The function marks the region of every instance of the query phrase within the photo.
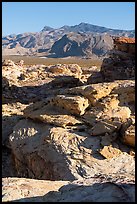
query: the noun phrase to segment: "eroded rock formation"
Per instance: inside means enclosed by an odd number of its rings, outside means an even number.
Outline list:
[[[46,67],[43,65],[28,67],[22,64],[20,65],[10,61],[3,62],[3,133],[2,140],[3,148],[8,148],[12,154],[14,166],[16,170],[15,177],[23,177],[21,178],[3,178],[3,201],[10,201],[25,202],[29,201],[36,202],[55,202],[53,201],[64,202],[68,201],[73,202],[97,202],[101,201],[108,202],[134,202],[135,166],[135,154],[134,150],[135,144],[135,80],[126,74],[126,78],[118,79],[115,77],[117,72],[110,65],[101,69],[100,75],[102,72],[107,79],[107,74],[110,70],[113,80],[90,83],[83,80],[84,74],[81,67],[77,65],[53,65]],[[133,63],[134,57],[133,53],[125,49],[119,51],[122,56],[128,56],[129,63]],[[119,58],[118,65],[122,71],[126,69],[122,65],[127,58]],[[116,49],[122,49],[121,46],[125,46],[125,42],[121,40]],[[5,177],[6,163],[3,162],[3,177]],[[119,43],[117,38],[116,43]],[[16,190],[15,186],[19,187]]]

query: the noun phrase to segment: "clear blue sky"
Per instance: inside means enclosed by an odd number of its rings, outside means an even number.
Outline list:
[[[10,34],[15,34],[27,32],[39,32],[46,25],[54,28],[58,28],[64,25],[75,25],[83,22],[106,27],[111,28],[120,29],[131,30],[135,29],[135,2],[2,2],[2,36]]]

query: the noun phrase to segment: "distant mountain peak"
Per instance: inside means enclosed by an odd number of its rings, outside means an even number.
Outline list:
[[[112,48],[113,44],[112,37],[114,36],[118,36],[135,37],[135,30],[129,31],[131,30],[123,30],[113,29],[87,23],[81,22],[80,24],[71,26],[65,25],[59,28],[53,28],[49,26],[45,26],[40,32],[30,32],[14,35],[6,36],[2,38],[2,46],[3,50],[5,49],[4,53],[18,53],[18,43],[23,50],[23,54],[28,52],[29,48],[29,55],[37,54],[35,55],[42,53],[42,56],[45,52],[46,57],[50,53],[54,56],[58,56],[62,57],[67,56],[80,56],[92,54],[99,56],[103,55]]]
[[[55,29],[49,26],[44,26],[44,28],[40,31],[44,32],[42,31],[51,31]]]

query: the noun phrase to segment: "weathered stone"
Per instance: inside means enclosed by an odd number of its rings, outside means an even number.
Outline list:
[[[13,131],[13,127],[19,122],[19,120],[23,118],[23,111],[27,106],[27,105],[19,103],[18,101],[17,103],[5,104],[2,105],[2,145],[9,147],[10,147],[9,144],[9,140],[8,142],[9,136],[12,132]]]
[[[100,154],[106,158],[108,159],[111,158],[119,156],[122,152],[118,149],[111,146],[104,146],[102,150],[100,150]]]
[[[119,81],[119,85],[112,90],[112,94],[117,94],[118,96],[117,98],[119,101],[120,102],[119,105],[122,106],[126,105],[131,108],[131,110],[133,109],[130,107],[134,105],[135,107],[135,80],[121,80],[123,81]]]
[[[135,38],[120,37],[116,37],[118,38],[114,38],[115,49],[120,50],[118,51],[126,52],[131,54],[135,54]]]
[[[108,82],[98,81],[96,74],[101,74],[96,67],[91,69],[92,79],[92,83],[96,81],[96,83],[87,85],[87,79],[82,69],[77,65],[58,65],[45,67],[45,65],[36,65],[28,67],[17,64],[8,65],[9,61],[6,66],[3,66],[3,96],[9,103],[3,105],[3,132],[2,141],[4,153],[3,158],[3,177],[15,176],[40,179],[41,182],[37,181],[29,180],[30,185],[23,182],[26,180],[14,180],[16,186],[10,183],[8,187],[3,187],[3,201],[15,201],[20,202],[35,201],[49,202],[56,201],[62,202],[69,201],[92,202],[105,201],[115,202],[134,201],[131,184],[125,187],[127,180],[134,183],[135,171],[135,156],[133,148],[135,144],[135,80],[116,80],[113,82]],[[134,56],[127,48],[127,52],[115,51],[115,56],[117,55],[117,64],[114,66],[122,71],[125,65],[129,65],[129,71],[127,67],[124,73],[127,78],[133,74],[131,68],[134,64]],[[14,168],[17,170],[16,174],[10,172],[11,159],[9,155],[13,155]],[[107,69],[107,74],[109,71],[109,67],[116,59],[109,58],[109,63]],[[50,180],[51,187],[48,183],[43,183],[41,179]],[[9,150],[8,158],[6,161],[5,152]],[[114,70],[114,76],[120,74]],[[113,65],[110,69],[110,76],[113,69]],[[6,164],[9,169],[6,171]],[[14,98],[15,103],[11,103]],[[118,182],[113,184],[113,180]],[[57,181],[61,181],[60,185]],[[108,196],[106,198],[106,191]]]
[[[124,143],[131,146],[135,147],[135,124],[131,121],[128,122],[128,121],[122,125],[121,132],[122,138],[121,138]]]
[[[82,71],[80,66],[76,64],[67,64],[69,65],[65,64],[58,64],[50,66],[47,67],[47,71],[58,74],[62,73],[60,74],[74,75],[78,77],[80,77],[82,73]]]
[[[107,111],[106,111],[104,115],[107,115],[107,117],[112,118],[120,118],[123,123],[127,118],[130,118],[131,112],[131,110],[127,107],[120,107],[119,105],[119,107],[115,109],[111,109]]]
[[[133,38],[128,38],[123,37],[119,38],[115,38],[114,40],[115,46],[115,50],[110,53],[109,57],[104,59],[101,68],[101,73],[104,81],[112,81],[120,79],[128,79],[135,78],[135,39]]]
[[[52,181],[46,180],[48,181],[43,180],[39,180],[20,178],[15,177],[13,178],[3,178],[3,190],[2,188],[3,197],[2,202],[8,202],[13,201],[22,202],[30,202],[28,201],[34,202],[41,201],[39,202],[44,202],[44,199],[41,197],[43,197],[48,193],[52,191],[57,192],[58,192],[59,188],[60,188],[65,185],[68,184],[68,181]],[[13,193],[10,193],[11,192]]]
[[[51,124],[64,127],[73,125],[80,124],[82,123],[73,116],[70,115],[69,112],[57,106],[52,104],[50,101],[54,99],[48,99],[45,101],[37,102],[31,105],[24,110],[24,116],[25,116],[34,120],[40,121],[42,122]]]
[[[63,95],[57,95],[53,100],[53,104],[54,102],[57,106],[62,107],[68,111],[73,114],[82,115],[85,113],[85,109],[89,106],[88,99],[85,98],[80,96]]]
[[[14,127],[13,132],[10,136],[10,142],[13,152],[15,156],[15,165],[19,176],[42,179],[59,180],[73,180],[81,178],[88,178],[98,173],[105,173],[105,174],[121,172],[125,172],[124,174],[134,175],[134,161],[133,157],[126,153],[122,152],[119,156],[115,158],[102,160],[102,158],[98,151],[102,148],[100,141],[101,137],[92,137],[86,132],[79,131],[71,128],[65,129],[61,127],[54,127],[40,123],[33,122],[29,120],[22,120]]]
[[[2,66],[14,66],[15,64],[12,60],[8,59],[6,59],[2,62]]]
[[[119,128],[119,123],[114,124],[116,123],[113,121],[101,120],[97,120],[99,121],[94,121],[96,122],[94,126],[92,127],[90,131],[89,131],[92,136],[96,136],[106,134],[104,133],[109,133],[109,134],[113,133],[113,132],[118,130],[120,127]]]
[[[12,82],[12,84],[16,84],[18,80],[18,76],[19,78],[22,72],[22,70],[16,65],[13,66],[15,67],[10,66],[6,66],[2,68],[2,74],[4,78],[5,76],[8,80]]]
[[[112,82],[114,83],[101,83],[89,85],[82,86],[71,88],[63,92],[65,93],[78,95],[79,93],[79,95],[83,95],[84,97],[88,98],[90,103],[93,105],[95,105],[98,100],[109,95],[113,89],[113,88],[118,86],[118,83],[116,82]]]
[[[2,202],[135,202],[135,184],[133,179],[129,177],[123,177],[119,178],[114,175],[107,175],[109,176],[101,175],[103,176],[98,175],[98,176],[87,179],[79,180],[71,182],[67,181],[49,181],[29,179],[19,178],[5,178],[2,180],[3,184],[2,192],[3,192]]]
[[[70,87],[70,88],[72,87],[79,86],[83,85],[83,83],[80,79],[73,76],[53,76],[55,77],[54,80],[52,80],[50,84],[51,88],[55,88],[53,89],[60,88],[65,88]]]

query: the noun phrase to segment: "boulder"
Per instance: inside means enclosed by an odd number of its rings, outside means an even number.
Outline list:
[[[54,103],[58,106],[63,108],[70,112],[71,114],[82,115],[84,114],[87,107],[89,106],[88,99],[87,99],[84,97],[79,96],[65,95],[58,95],[53,99],[53,103]]]
[[[25,117],[33,119],[33,120],[40,121],[45,123],[50,124],[57,126],[62,126],[62,127],[74,125],[79,124],[81,124],[80,120],[76,119],[75,117],[70,115],[68,111],[65,110],[59,106],[52,104],[52,100],[54,100],[50,98],[44,101],[37,102],[27,107],[24,111],[24,115]],[[69,108],[69,105],[68,106]]]
[[[119,149],[115,148],[110,145],[111,146],[104,146],[102,150],[100,150],[100,154],[106,158],[109,159],[109,158],[113,158],[118,156],[122,153]]]

